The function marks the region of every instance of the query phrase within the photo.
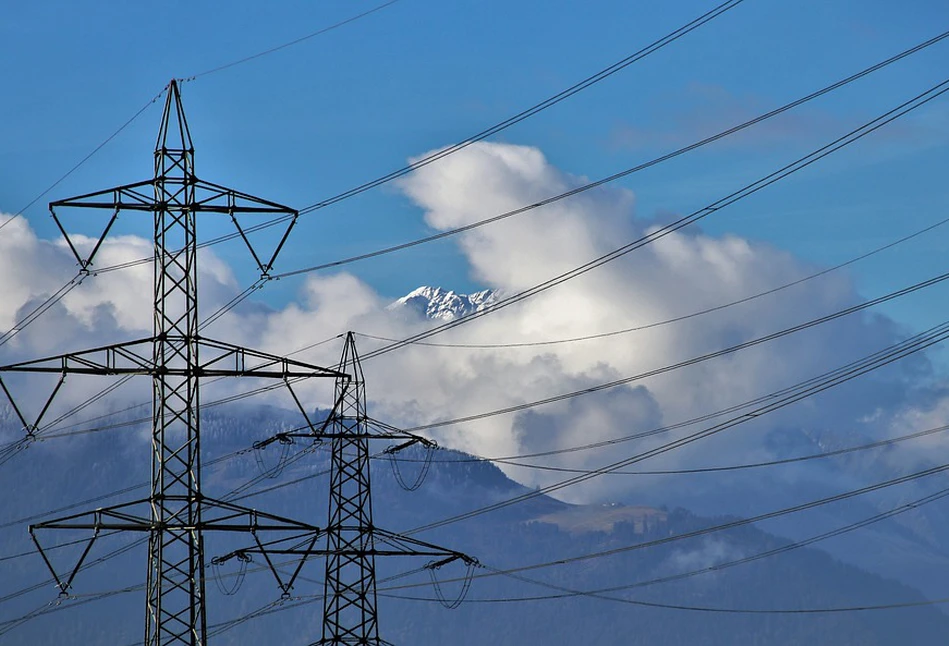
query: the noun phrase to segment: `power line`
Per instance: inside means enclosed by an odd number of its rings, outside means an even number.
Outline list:
[[[138,111],[71,168],[54,182],[8,219],[0,224],[0,231],[17,217],[21,217],[23,213],[69,177],[136,120],[152,105],[158,101],[168,89],[167,84],[160,92],[142,106]]]
[[[633,435],[592,444],[546,452],[512,457],[521,458],[569,452],[608,445],[655,435],[717,417],[801,391],[830,380],[851,375],[858,369],[863,369],[875,362],[886,361],[901,353],[915,352],[920,344],[928,342],[934,333],[949,329],[949,324],[943,324],[911,338],[819,376],[799,383],[793,386],[717,412],[676,424]],[[327,471],[317,472],[286,483],[281,483],[250,494],[242,493],[269,476],[272,472],[283,469],[316,448],[312,446],[303,449],[287,460],[232,491],[226,496],[226,500],[241,500],[324,475]],[[913,439],[945,430],[944,426],[897,438],[881,441],[858,447],[829,452],[825,455],[807,456],[789,459],[788,461],[810,459],[881,446],[909,439]],[[246,453],[246,449],[227,454],[209,462],[209,465]],[[65,511],[76,506],[72,506],[13,522],[24,522],[58,511]],[[616,469],[583,471],[586,476],[596,476]],[[85,503],[96,502],[104,497],[110,497],[119,492],[91,499]],[[741,417],[757,416],[761,413],[749,413]],[[419,430],[404,431],[390,427],[401,432],[408,432]],[[491,461],[502,461],[499,457]],[[11,522],[0,527],[8,527]]]
[[[714,136],[685,148],[679,150],[669,154],[668,156],[664,156],[664,158],[658,158],[639,167],[634,167],[634,169],[629,169],[611,177],[594,184],[599,185],[608,181],[612,181],[619,178],[619,177],[627,175],[636,170],[641,169],[641,167],[647,167],[656,163],[665,158],[670,158],[676,156],[694,148],[705,144],[718,139],[732,133],[744,128],[748,127],[764,119],[784,111],[801,103],[821,95],[828,92],[837,87],[847,84],[859,78],[888,65],[901,59],[924,48],[936,43],[949,36],[949,32],[945,32],[938,36],[922,43],[913,48],[904,51],[899,54],[876,65],[866,69],[859,73],[821,90],[795,102],[782,107],[777,110],[757,118],[744,124],[739,125],[734,128]],[[438,239],[446,234],[449,235],[454,235],[455,233],[459,233],[463,230],[467,230],[467,228],[464,229],[456,230],[452,232],[444,232],[435,237],[431,237],[407,243],[379,251],[380,252],[373,252],[368,255],[364,255],[338,261],[324,265],[316,266],[302,270],[297,270],[293,272],[288,272],[284,274],[281,274],[281,276],[295,275],[296,274],[310,271],[314,271],[331,267],[338,266],[359,260],[364,259],[368,257],[373,257],[377,255],[381,255],[383,253],[389,253],[400,250],[409,246],[413,246],[436,239]],[[151,262],[151,258],[144,258],[139,260],[138,260],[103,268],[96,271],[96,273],[103,273],[109,271],[113,271],[134,266]],[[95,150],[97,150],[103,146],[120,132],[144,111],[150,104],[155,102],[159,98],[161,97],[165,90],[161,90],[163,91],[160,93],[145,106],[140,112],[135,115],[125,124],[118,130],[108,139]],[[714,12],[727,10],[727,8],[731,8],[732,3],[726,3],[721,5],[712,11],[696,20],[702,20],[709,17],[714,13],[713,17],[720,14]],[[220,242],[234,238],[238,234],[230,234],[232,235],[225,236],[209,241],[200,246],[207,246],[212,244],[216,244]],[[34,203],[44,195],[54,188],[62,179],[65,179],[66,175],[58,181],[31,202],[31,204]],[[591,79],[600,77],[598,76],[612,69],[615,65],[619,65],[628,60],[629,59],[625,59],[601,72],[599,74],[589,78]],[[666,37],[667,38],[672,36],[679,31],[687,28],[694,23],[690,23],[687,25]],[[270,223],[262,223],[262,225],[257,226],[270,226],[277,222],[272,222]],[[237,303],[247,297],[245,295],[238,298]],[[540,204],[530,206],[529,208],[536,208],[544,204]],[[557,199],[563,199],[564,197],[568,197],[568,195],[564,195],[562,196],[557,196]],[[593,185],[586,185],[584,189],[593,188]],[[385,6],[392,3],[386,3],[386,5],[382,5],[376,8],[376,10]],[[210,70],[201,74],[210,73],[218,70]],[[225,309],[230,309],[233,305],[229,304]],[[0,228],[6,224],[9,220],[1,225],[0,223]],[[505,216],[509,216],[513,214],[501,214]],[[561,96],[559,94],[551,99]],[[543,102],[537,106],[542,105],[547,102]],[[570,91],[570,89],[564,91],[564,93]],[[515,116],[510,119],[515,119],[517,115]],[[70,173],[74,171],[70,171],[67,175],[67,177]],[[249,230],[255,230],[254,228],[250,228]],[[289,45],[285,45],[280,47],[281,48]],[[368,183],[363,185],[364,186],[368,186]],[[657,43],[662,42],[662,41],[657,41]],[[85,160],[79,164],[84,163]],[[329,198],[332,200],[336,198]],[[633,55],[635,58],[636,54]],[[91,154],[88,156],[91,157]],[[695,28],[694,26],[691,28]],[[328,202],[329,200],[325,201]]]
[[[468,349],[502,349],[534,347],[565,344],[611,337],[663,326],[694,318],[749,302],[790,288],[821,277],[876,255],[949,223],[949,218],[944,218],[928,226],[838,264],[826,268],[790,282],[730,302],[647,324],[601,333],[551,340],[523,342],[489,343],[458,343],[416,342],[412,345],[430,347]],[[353,333],[364,338],[386,342],[398,342],[398,339],[358,332]]]
[[[899,609],[949,603],[949,597],[939,599],[883,604],[850,606],[823,608],[801,608],[797,609],[779,608],[762,609],[752,608],[729,608],[653,602],[608,596],[593,592],[586,592],[517,575],[510,575],[510,578],[560,591],[564,593],[558,597],[551,596],[548,598],[558,598],[566,596],[582,596],[653,608],[717,614],[787,615],[831,614]],[[521,601],[523,599],[496,599],[500,602]]]
[[[323,208],[381,185],[408,174],[502,131],[554,105],[605,79],[661,49],[740,4],[744,0],[729,0],[638,51],[586,78],[572,86],[509,118],[438,152],[429,155],[400,169],[327,199],[310,205],[301,209],[299,213],[304,214]]]
[[[939,42],[949,36],[947,31],[870,67],[788,104],[695,143],[631,168],[530,205],[513,210],[461,227],[393,246],[339,260],[281,273],[257,281],[214,314],[215,320],[238,305],[255,291],[262,288],[270,280],[288,277],[337,267],[395,252],[458,234],[550,204],[598,187],[668,160],[728,136],[835,90]],[[97,274],[119,270],[151,262],[148,257],[95,270]],[[199,247],[211,246],[238,237],[237,233],[224,235],[202,243]],[[263,229],[281,223],[284,219],[278,218],[247,228],[247,233]],[[329,205],[336,197],[324,202]]]
[[[797,280],[745,298],[702,311],[628,330],[641,329],[662,325],[686,318],[697,316],[707,312],[725,308],[755,298],[784,289],[825,274],[873,255],[932,230],[949,222],[948,218],[939,221],[915,232],[835,266]],[[115,428],[131,426],[149,421],[150,418],[146,417],[101,427],[50,434],[47,438],[55,438],[108,430]],[[416,431],[449,424],[471,421],[471,418],[459,418],[429,425],[415,427],[411,430]],[[138,408],[146,403],[131,406],[116,412],[102,415],[69,426],[76,426]],[[337,335],[313,344],[309,344],[288,354],[294,355],[327,343],[341,336]],[[578,338],[555,341],[558,343],[585,339],[594,337],[578,337]],[[490,412],[491,415],[514,411],[501,410]],[[506,459],[514,459],[533,456],[525,456],[510,456]],[[205,405],[215,405],[221,402],[212,401]],[[206,319],[202,326],[206,326],[210,319]],[[424,344],[428,345],[444,345],[442,344]],[[257,392],[252,391],[248,396]],[[447,344],[453,346],[458,344]],[[538,342],[542,344],[547,342]]]
[[[949,489],[944,489],[861,520],[818,535],[746,557],[691,571],[645,581],[591,591],[572,590],[568,588],[557,588],[563,594],[516,598],[484,599],[468,599],[474,603],[497,603],[523,601],[534,601],[581,596],[591,596],[638,605],[679,610],[747,613],[745,609],[729,609],[705,608],[672,604],[642,603],[636,600],[607,597],[602,597],[607,593],[636,588],[687,578],[721,570],[777,555],[856,530],[933,502],[949,495]],[[796,614],[818,612],[847,612],[890,609],[920,605],[942,603],[948,600],[928,600],[928,601],[813,609],[755,609],[751,611],[772,614]],[[319,594],[298,598],[291,604],[270,603],[257,610],[219,625],[225,630],[225,626],[235,626],[262,615],[293,609],[322,598]],[[379,588],[384,596],[408,600],[435,601],[439,599],[425,597],[415,597],[391,593],[396,591],[419,587],[426,584],[408,584]],[[475,578],[484,578],[501,575],[540,585],[548,584],[518,575],[515,571],[486,567],[490,571]],[[561,565],[561,560],[544,564],[554,566]],[[463,579],[450,579],[444,583],[458,582]]]
[[[669,160],[724,138],[772,118],[856,81],[943,40],[949,36],[947,31],[870,67],[766,113],[721,132],[648,161],[535,203],[460,227],[422,238],[340,260],[275,275],[274,279],[337,267],[395,252],[455,235],[536,209],[599,187]],[[257,226],[270,225],[263,223]]]
[[[618,555],[673,543],[684,540],[701,537],[809,510],[826,505],[847,500],[870,493],[944,473],[949,469],[949,465],[939,465],[913,473],[893,478],[855,489],[752,516],[733,520],[698,529],[628,545],[619,546],[590,553],[500,570],[496,570],[476,575],[475,579],[501,575],[519,574],[525,572],[555,567]],[[920,499],[928,502],[947,495],[946,491],[943,490]],[[907,512],[916,502],[904,505]],[[398,589],[403,589],[419,586],[405,585]],[[447,583],[458,580],[448,580]]]
[[[915,336],[910,339],[829,372],[773,394],[752,401],[767,403],[752,411],[612,464],[525,494],[412,530],[409,534],[428,530],[502,508],[540,496],[658,455],[710,436],[801,400],[872,371],[926,348],[949,337],[949,321]],[[641,436],[651,435],[695,422],[691,421],[641,434]],[[727,410],[736,411],[748,406],[740,405]],[[722,413],[706,415],[703,419],[711,419]]]
[[[436,422],[411,428],[406,432],[416,432],[433,428],[468,422],[527,409],[592,393],[630,383],[634,381],[657,375],[738,351],[849,315],[939,283],[949,278],[947,273],[859,304],[768,335],[710,353],[634,375],[542,399],[453,419]],[[616,440],[608,440],[578,447],[571,447],[554,451],[492,459],[499,462],[571,452],[589,448],[599,448],[631,438],[627,437]],[[52,435],[49,437],[60,437],[146,422],[147,417],[95,429],[86,429]],[[269,386],[210,402],[206,405],[217,405],[245,398],[267,390],[272,390],[275,386]],[[652,435],[658,431],[652,431],[645,434],[635,434],[635,438]],[[750,404],[766,401],[767,397],[753,400]],[[327,339],[309,347],[326,343],[333,339]],[[710,416],[702,416],[699,420],[706,421]],[[747,404],[726,411],[739,410]],[[671,427],[665,427],[662,431],[668,431]],[[691,419],[686,425],[696,422]],[[781,393],[773,393],[770,398]]]
[[[590,594],[598,595],[676,581],[720,571],[778,555],[852,532],[942,499],[949,496],[949,488],[941,490],[844,526],[749,556],[719,563],[706,567],[629,584],[618,585],[591,591],[518,599],[520,601],[562,598],[573,596],[586,596]],[[474,602],[510,601],[502,600],[470,599]]]
[[[499,415],[515,412],[609,389],[693,365],[752,347],[847,316],[935,285],[949,279],[949,271],[947,273],[889,293],[879,297],[791,327],[738,344],[644,372],[591,386],[581,389],[507,407],[413,427],[405,431],[391,427],[399,432],[413,432],[473,421]],[[275,389],[280,385],[270,385],[210,402],[205,406],[222,405]],[[49,435],[50,438],[86,433],[147,422],[148,417],[93,429],[85,429]],[[568,452],[579,449],[575,447],[554,452]],[[306,348],[325,343],[333,339],[327,339]],[[535,457],[529,456],[514,456],[514,458]],[[541,455],[551,455],[550,451]]]
[[[301,215],[326,207],[359,194],[403,176],[503,130],[549,107],[606,78],[667,45],[739,4],[742,0],[729,0],[633,54],[603,69],[580,82],[507,119],[440,151],[427,156],[413,163],[314,204],[300,210]],[[151,262],[148,257],[98,269],[96,273],[114,271]],[[904,52],[880,65],[885,66],[949,36],[947,32],[942,36]],[[284,223],[286,219],[281,217],[272,219],[247,228],[245,233],[251,233]],[[220,236],[200,244],[199,248],[210,246],[237,238],[240,234],[234,233]],[[418,241],[382,252],[388,253],[419,244],[424,241]],[[361,256],[328,265],[335,266],[365,259]],[[284,277],[292,274],[273,275],[273,279]],[[317,267],[307,271],[314,271],[327,267]],[[750,123],[737,128],[749,127]],[[676,156],[684,151],[671,154]]]
[[[58,303],[74,289],[80,285],[85,278],[84,273],[80,272],[26,314],[9,329],[0,335],[0,346],[4,345],[29,325],[39,318],[43,314]]]
[[[755,462],[691,468],[625,471],[621,470],[610,471],[609,475],[631,475],[644,476],[667,475],[683,475],[726,472],[785,465],[838,456],[885,447],[949,431],[949,425],[943,425],[895,437],[854,446],[787,458]],[[451,458],[440,460],[432,458],[431,462],[453,463],[488,462],[538,470],[569,473],[592,473],[593,469],[580,469],[522,462],[518,461],[524,457],[516,456],[491,458],[473,456],[469,458]],[[394,457],[395,461],[408,462],[423,462],[423,460],[398,457]],[[583,447],[571,447],[564,452],[572,452]]]
[[[774,512],[770,512],[750,519],[746,519],[729,523],[687,534],[674,537],[668,537],[649,543],[643,543],[622,548],[617,548],[604,552],[567,559],[560,559],[552,564],[560,565],[569,562],[604,556],[634,549],[641,549],[654,544],[658,544],[668,542],[672,540],[679,540],[734,527],[780,516],[789,513],[793,513],[817,506],[850,498],[851,497],[890,486],[907,482],[922,477],[945,471],[949,467],[943,466],[925,470],[908,476],[904,476],[849,492],[799,505]],[[518,568],[507,571],[512,573],[544,567],[551,564],[535,564],[535,565]],[[449,522],[454,522],[459,517],[454,517],[435,524],[414,530],[413,532],[421,531],[435,525],[443,525]],[[642,454],[635,456],[626,461],[642,459]],[[114,554],[98,560],[97,563],[114,556]],[[484,508],[481,510],[476,510],[477,513],[482,513],[490,508]],[[848,379],[857,376],[863,373],[857,373],[848,377]],[[40,584],[37,586],[33,586],[32,591],[36,589],[45,584]],[[23,593],[32,590],[29,589],[13,596],[18,596]],[[757,416],[763,414],[762,412],[757,412],[752,415]],[[97,562],[93,562],[83,568],[90,567]],[[917,348],[910,350],[914,352],[922,348]],[[0,600],[0,601],[7,600],[9,597]],[[747,419],[750,416],[742,416]],[[506,501],[509,505],[512,501]],[[655,449],[654,451],[646,453],[655,453]],[[661,450],[666,447],[660,447]]]
[[[842,317],[936,284],[949,278],[948,273],[887,294],[877,298],[795,326],[727,348],[642,373],[533,401],[453,419],[439,421],[404,429],[390,428],[396,431],[413,433],[434,428],[474,421],[485,418],[519,411],[612,388],[731,353]],[[765,402],[834,375],[923,338],[931,330],[911,337],[905,341],[846,365],[841,368],[800,383],[795,386],[707,415],[659,429],[584,445],[549,451],[490,459],[500,461],[540,457],[614,445],[620,442],[647,437],[704,421]],[[207,403],[208,406],[232,402],[275,388],[268,386]],[[148,421],[143,418],[96,429],[86,429],[58,434],[49,437],[59,437],[108,429]],[[306,347],[306,349],[329,342],[331,338]],[[299,427],[291,431],[302,431],[307,427]]]
[[[522,410],[608,389],[658,375],[729,354],[795,333],[851,314],[942,282],[949,279],[949,272],[937,277],[898,291],[795,326],[722,349],[631,376],[622,378],[547,398],[513,406],[497,411],[472,415],[462,419],[462,421],[471,421],[489,416]],[[423,427],[428,428],[445,425],[443,422]]]
[[[949,321],[934,328],[914,341],[847,370],[790,392],[750,411],[623,459],[587,473],[576,475],[567,479],[490,505],[416,528],[408,533],[410,535],[468,519],[513,505],[581,483],[605,473],[667,453],[763,416],[851,380],[941,342],[949,338]]]
[[[530,205],[470,224],[413,241],[340,260],[282,273],[255,282],[213,315],[214,321],[236,306],[271,279],[277,279],[340,266],[394,252],[454,235],[538,208],[600,186],[685,153],[751,126],[846,85],[949,37],[949,30],[864,70],[763,115],[688,146],[645,163]],[[631,243],[632,247],[625,251],[616,250],[617,257],[677,230],[751,194],[841,148],[938,96],[941,92],[899,114],[900,109],[913,103],[909,102],[891,112],[897,114],[891,119],[886,119],[890,112],[878,118],[881,123],[870,122],[861,127],[868,130],[862,133],[860,128],[837,141],[813,153],[816,157],[808,162],[806,157],[759,181],[760,186],[751,185],[711,206]],[[477,312],[445,324],[447,330],[529,296],[522,292]],[[370,360],[378,353],[384,353],[410,343],[415,343],[440,332],[440,328],[428,331],[368,354],[365,358]],[[99,269],[96,273],[118,270],[148,262],[148,258]],[[199,246],[208,246],[231,239],[238,234],[230,234],[206,242]],[[278,218],[247,229],[248,233],[282,221]],[[541,292],[552,286],[534,286]],[[582,274],[589,270],[582,267],[575,270]],[[593,267],[602,263],[593,260]]]
[[[949,90],[948,78],[907,101],[814,151],[718,200],[671,223],[650,231],[645,235],[581,265],[541,283],[498,301],[484,308],[440,325],[369,353],[364,358],[368,360],[475,320],[518,302],[537,295],[626,255],[631,252],[705,218],[805,168],[937,98]]]
[[[406,345],[418,343],[424,339],[539,293],[613,260],[705,217],[710,214],[758,191],[813,163],[938,97],[946,91],[947,80],[936,86],[812,153],[702,209],[588,263],[522,292],[506,298],[485,308],[389,345],[367,354],[365,358],[369,359]],[[411,243],[409,245],[433,240],[444,234],[454,234],[544,205],[551,201],[544,201],[469,225]],[[923,47],[949,36],[947,32],[942,35],[847,79],[809,96],[811,98],[855,79]],[[214,314],[218,318],[264,284],[261,279]],[[281,274],[273,277],[278,278],[335,266],[368,257],[364,255],[346,260]],[[549,199],[558,200],[599,185],[607,180],[601,180]],[[406,247],[401,245],[372,254],[386,253]],[[840,267],[836,267],[814,274],[813,278]],[[797,284],[812,277],[808,277],[791,284]],[[806,98],[787,106],[802,103]],[[764,293],[773,293],[776,289]]]
[[[501,603],[549,600],[583,596],[644,606],[680,610],[723,613],[758,614],[806,614],[848,612],[890,609],[947,602],[942,600],[810,609],[753,609],[715,608],[646,602],[631,599],[604,596],[609,593],[675,581],[722,570],[778,555],[857,530],[949,496],[949,488],[933,493],[863,519],[829,531],[752,555],[689,571],[629,584],[624,584],[592,591],[557,586],[519,575],[524,568],[502,569],[487,567],[489,571],[475,578],[503,576],[558,590],[561,594],[511,598],[481,598],[468,600],[474,603]],[[619,552],[659,545],[736,527],[735,523],[727,523],[697,531],[601,552],[528,566],[527,569],[565,565],[566,563],[613,555]],[[217,625],[221,632],[254,618],[322,599],[322,595],[307,595],[291,605],[283,605],[279,600],[268,604],[257,610]],[[949,466],[943,465],[914,474],[903,476],[838,495],[833,502],[911,481],[945,471]],[[391,592],[418,587],[425,584],[407,584],[381,588],[385,596],[407,600],[438,601],[434,598],[392,594]],[[818,506],[829,503],[830,498],[820,500],[769,513],[770,517],[798,512],[807,505]],[[141,587],[135,586],[124,590],[101,593],[97,597],[104,597]],[[414,571],[390,577],[386,581],[404,577]],[[746,519],[738,522],[743,525],[759,521]],[[456,582],[462,579],[450,579],[444,583]]]
[[[684,360],[632,375],[532,401],[452,419],[414,426],[405,431],[414,432],[479,420],[489,417],[516,412],[610,389],[644,379],[656,376],[755,346],[856,313],[874,306],[943,282],[949,278],[949,271],[947,273],[836,312],[816,318],[800,324],[728,347]]]
[[[847,494],[841,494],[834,497],[823,499],[817,503],[808,503],[808,504],[796,506],[791,510],[798,511],[815,506],[817,504],[825,504],[829,502],[845,499],[850,497],[853,495],[860,495],[856,492],[864,493],[868,491],[875,490],[883,487],[901,483],[919,477],[923,477],[932,473],[940,472],[947,467],[938,467],[933,470],[929,470],[908,476],[877,484],[860,490],[856,490]],[[768,517],[774,517],[780,513],[792,513],[785,509],[783,512],[772,512],[764,516]],[[760,521],[763,517],[757,517],[754,519],[746,519],[746,521],[737,521],[743,523]],[[448,522],[454,522],[454,519],[446,519],[446,521],[441,521],[438,525],[446,524]],[[918,346],[909,350],[915,352],[922,348]],[[848,379],[863,373],[856,373],[848,376]],[[758,411],[753,414],[754,417],[764,413]],[[893,357],[887,357],[887,363],[890,361],[895,360]],[[634,549],[639,549],[646,544],[640,544]],[[864,371],[865,372],[870,369],[874,369],[871,367],[867,367]],[[535,569],[537,566],[531,566],[527,569]],[[880,367],[879,361],[873,368],[874,367]],[[557,564],[562,563],[563,559],[557,561]],[[926,340],[931,345],[931,339]],[[710,530],[702,530],[703,534],[704,533]],[[480,510],[479,513],[484,513],[484,510]],[[582,558],[589,558],[589,554],[587,556]],[[641,456],[636,456],[633,459],[637,457],[641,458]],[[422,531],[418,529],[414,531]],[[611,551],[616,553],[616,550]],[[749,416],[742,416],[746,418]],[[907,351],[903,356],[908,353]],[[604,554],[598,554],[601,556]],[[522,569],[518,569],[519,572]]]
[[[397,3],[400,0],[390,0],[370,9],[295,39],[248,56],[214,67],[184,78],[177,79],[181,82],[189,82],[257,59],[293,46],[337,29],[371,15]]]

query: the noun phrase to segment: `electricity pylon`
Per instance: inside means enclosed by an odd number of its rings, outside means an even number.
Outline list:
[[[66,593],[100,531],[127,530],[148,533],[145,646],[206,645],[205,564],[203,534],[208,531],[249,531],[260,546],[259,532],[276,532],[270,536],[293,537],[313,545],[319,534],[315,526],[204,497],[201,488],[200,380],[209,377],[248,377],[282,379],[298,404],[290,382],[309,377],[330,377],[345,385],[350,379],[344,373],[202,337],[199,333],[196,215],[219,214],[230,217],[256,262],[265,280],[299,213],[287,207],[196,178],[194,171],[194,150],[176,81],[170,81],[154,156],[154,178],[50,203],[50,210],[82,272],[90,273],[100,246],[122,210],[152,213],[154,229],[154,307],[152,337],[0,367],[1,372],[59,373],[59,380],[38,418],[30,423],[10,396],[11,402],[28,435],[33,435],[68,374],[152,376],[151,490],[148,498],[30,526],[30,531],[62,594]],[[59,576],[37,538],[36,530],[60,528],[93,531],[75,567],[65,576]],[[84,256],[57,216],[57,208],[111,209],[112,215],[98,240]],[[284,217],[288,224],[271,256],[258,254],[238,220],[240,214],[267,214]],[[287,582],[273,571],[285,593],[292,585],[299,568]]]
[[[282,433],[257,444],[254,448],[263,448],[272,442],[288,442],[295,438],[331,441],[331,465],[328,522],[321,534],[326,535],[326,547],[322,549],[307,548],[290,552],[302,555],[326,555],[325,566],[322,637],[311,646],[340,645],[380,646],[389,643],[380,638],[377,607],[375,561],[376,556],[415,556],[433,559],[426,566],[431,572],[459,559],[468,566],[468,581],[477,560],[467,555],[376,527],[373,521],[370,470],[370,440],[402,441],[384,451],[390,454],[419,443],[434,449],[434,443],[425,438],[384,425],[381,432],[375,430],[367,412],[364,375],[351,331],[346,337],[339,368],[347,377],[337,377],[335,385],[336,398],[333,410],[319,430],[306,433]],[[253,549],[233,552],[217,560],[223,562]]]

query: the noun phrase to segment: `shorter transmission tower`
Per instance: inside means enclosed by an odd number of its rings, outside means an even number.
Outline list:
[[[350,331],[346,337],[338,370],[349,377],[336,379],[334,409],[316,433],[282,433],[256,444],[254,448],[263,448],[274,442],[286,442],[299,438],[331,441],[331,462],[328,523],[321,532],[326,538],[326,547],[321,549],[302,549],[292,552],[303,556],[322,555],[326,556],[324,585],[322,637],[310,646],[362,645],[379,646],[390,643],[380,638],[377,605],[375,558],[391,556],[413,556],[433,559],[425,566],[430,572],[456,561],[461,561],[469,568],[462,591],[466,591],[477,560],[467,555],[376,527],[373,522],[369,446],[371,440],[402,441],[383,452],[390,455],[416,443],[434,449],[436,445],[428,439],[374,422],[367,414],[364,376],[353,335]],[[270,546],[264,545],[257,548],[236,551],[215,560],[221,562]],[[445,603],[438,589],[439,598],[450,608],[458,603]]]

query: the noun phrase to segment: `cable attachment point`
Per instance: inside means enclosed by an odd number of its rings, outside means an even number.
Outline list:
[[[415,491],[422,485],[430,470],[432,463],[435,449],[437,449],[437,444],[433,441],[420,437],[416,437],[399,445],[387,447],[383,452],[388,458],[394,477],[401,488],[407,491]],[[411,484],[407,483],[402,473],[396,454],[401,451],[417,443],[422,444],[425,450],[421,468]]]
[[[288,461],[290,448],[294,440],[284,433],[279,433],[274,436],[264,441],[255,442],[253,446],[255,460],[262,476],[268,479],[274,479],[280,475]],[[273,467],[268,467],[265,463],[262,452],[266,447],[275,442],[281,445],[280,453],[276,463]]]
[[[224,556],[212,558],[210,563],[213,570],[213,578],[218,589],[226,596],[231,596],[237,593],[241,588],[246,576],[248,564],[252,562],[252,556],[241,549]],[[221,565],[235,557],[239,562],[239,566],[238,571],[234,574],[222,574],[220,571]],[[224,577],[234,577],[234,582],[229,586],[224,583]]]
[[[458,553],[437,561],[430,562],[423,567],[429,572],[438,601],[447,609],[452,610],[460,606],[466,597],[470,588],[473,578],[474,569],[481,566],[479,561],[472,557]],[[466,572],[458,595],[452,599],[448,599],[445,595],[441,585],[435,574],[436,570],[457,560],[463,561],[466,566]]]

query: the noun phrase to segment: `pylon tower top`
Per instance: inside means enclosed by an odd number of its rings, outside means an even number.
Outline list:
[[[194,148],[189,128],[185,117],[177,79],[172,79],[169,83],[167,92],[168,96],[165,103],[155,151],[156,155],[169,151],[179,151],[193,154]]]

